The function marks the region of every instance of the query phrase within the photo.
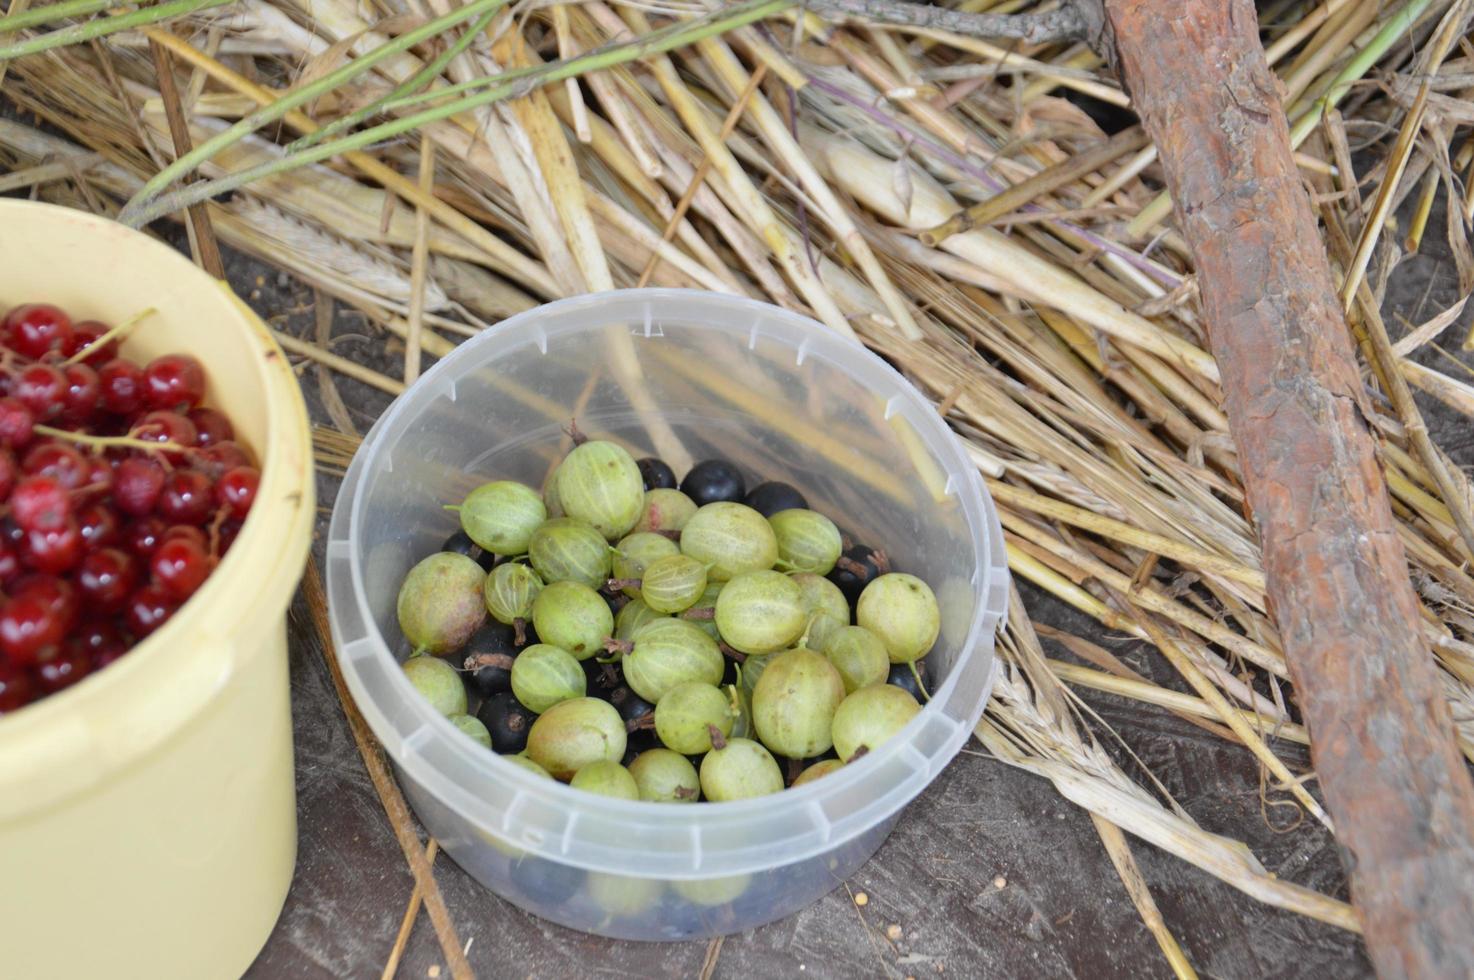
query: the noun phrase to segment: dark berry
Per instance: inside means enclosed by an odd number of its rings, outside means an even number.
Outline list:
[[[0,658],[0,715],[19,710],[31,702],[36,697],[36,686],[29,671],[8,664]]]
[[[206,520],[212,511],[214,499],[213,488],[208,477],[198,471],[177,471],[167,476],[156,504],[157,513],[166,520],[174,523],[201,524]]]
[[[67,358],[71,358],[86,348],[87,353],[82,362],[96,369],[117,356],[118,344],[115,338],[100,345],[95,343],[109,331],[108,325],[97,321],[85,321],[74,325],[71,340],[61,351]]]
[[[32,412],[37,420],[53,419],[63,411],[67,386],[66,378],[58,368],[49,364],[32,364],[21,371],[15,378],[11,395]]]
[[[124,612],[125,623],[130,631],[136,636],[141,638],[149,635],[165,624],[177,609],[177,603],[169,593],[160,586],[148,585],[137,590],[126,602]]]
[[[104,548],[86,555],[82,560],[76,574],[77,587],[89,609],[109,614],[120,612],[138,583],[138,566],[131,556],[119,549]],[[163,550],[162,546],[155,554]]]
[[[233,440],[234,432],[232,424],[224,414],[214,409],[206,407],[198,407],[189,411],[188,418],[196,426],[197,434],[196,445],[202,448]]]
[[[99,618],[86,620],[76,628],[68,642],[76,642],[94,658],[123,643],[123,637],[112,619]]]
[[[724,460],[714,459],[697,463],[680,483],[679,489],[699,506],[718,501],[741,502],[745,493],[745,482],[739,470],[732,464]]]
[[[628,725],[635,726],[647,720],[654,713],[654,705],[642,699],[626,686],[621,686],[609,693],[608,700]]]
[[[530,856],[526,856],[512,863],[511,878],[516,889],[532,902],[547,906],[561,906],[575,896],[583,885],[586,875],[583,869]]]
[[[886,682],[908,691],[920,703],[925,703],[927,698],[918,684],[909,664],[902,663],[892,665]],[[930,688],[930,678],[925,659],[915,662],[916,670]]]
[[[153,359],[143,371],[145,403],[156,409],[175,409],[181,406],[194,407],[202,400],[205,390],[205,377],[203,367],[196,358],[185,354],[169,354]]]
[[[759,484],[746,497],[744,503],[768,518],[781,511],[791,509],[809,509],[806,498],[797,489],[786,483],[772,481]]]
[[[34,446],[26,453],[21,462],[21,470],[29,476],[40,476],[55,479],[66,491],[74,491],[86,486],[91,468],[91,461],[69,445],[55,442],[44,442]]]
[[[627,767],[643,752],[662,747],[657,735],[653,729],[640,729],[628,734],[626,753],[622,760],[621,764]]]
[[[115,472],[114,499],[117,509],[125,514],[137,517],[151,513],[159,501],[166,481],[166,475],[159,463],[143,458],[130,458],[122,461]]]
[[[218,556],[223,556],[229,549],[238,536],[243,525],[240,521],[228,520],[221,526],[218,537]]]
[[[12,547],[7,543],[0,543],[0,585],[8,588],[17,577],[21,574],[22,566],[16,549]]]
[[[485,551],[475,544],[464,531],[458,531],[444,541],[439,551],[464,555],[475,560],[485,569],[489,571],[496,563],[496,557],[493,553]],[[252,469],[248,467],[239,469]]]
[[[674,488],[678,485],[675,474],[671,467],[662,460],[652,457],[648,457],[637,460],[637,465],[640,471],[646,491],[659,488]]]
[[[14,448],[22,448],[34,438],[33,428],[36,420],[35,414],[16,398],[7,396],[0,399],[0,444]]]
[[[884,572],[880,566],[885,563],[874,548],[857,544],[846,550],[838,563],[827,576],[841,591],[852,606],[857,602],[860,594],[869,583]]]
[[[8,499],[16,483],[19,473],[14,455],[7,450],[0,448],[0,501]]]
[[[622,671],[617,664],[598,663],[597,658],[591,658],[582,662],[586,677],[586,689],[589,696],[607,699],[623,685]]]
[[[484,698],[510,690],[510,670],[517,651],[514,642],[514,628],[489,619],[471,638],[457,656],[462,658],[461,668],[469,672],[465,675],[470,688]]]
[[[71,320],[66,313],[57,307],[47,304],[30,304],[12,309],[6,316],[4,322],[4,343],[11,349],[29,358],[38,359],[51,350],[63,350],[71,340],[73,332]]]
[[[522,706],[510,692],[501,692],[488,697],[477,713],[477,717],[487,728],[491,736],[493,750],[500,754],[515,754],[525,750],[529,731],[537,716]]]
[[[120,415],[131,415],[144,406],[144,381],[142,369],[135,363],[125,358],[113,358],[98,369],[102,406],[111,412]]]

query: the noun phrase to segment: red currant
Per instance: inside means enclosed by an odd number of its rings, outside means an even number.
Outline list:
[[[8,543],[0,544],[0,585],[7,587],[20,575],[22,570],[19,558],[16,552]]]
[[[151,513],[159,501],[164,487],[166,476],[162,468],[151,460],[140,458],[132,458],[121,461],[115,472],[114,489],[114,499],[117,509],[126,514],[137,517]]]
[[[197,444],[198,431],[192,421],[184,415],[173,411],[156,410],[147,413],[133,425],[131,435],[143,441],[157,443],[169,442],[181,447],[190,448]],[[179,454],[170,453],[171,458]]]
[[[17,484],[10,498],[11,514],[18,525],[26,530],[61,527],[71,517],[71,505],[68,493],[58,480],[50,476],[36,475],[26,477]]]
[[[83,556],[83,539],[79,528],[75,521],[70,519],[59,528],[35,529],[28,531],[26,544],[21,553],[22,561],[40,571],[55,574],[63,574],[76,566]]]
[[[215,487],[215,497],[218,505],[229,509],[234,517],[243,518],[247,515],[254,501],[259,484],[260,474],[255,468],[244,466],[231,469],[222,476]]]
[[[19,710],[31,702],[36,696],[35,684],[29,672],[8,664],[0,658],[0,715]]]
[[[60,643],[63,638],[64,630],[61,622],[40,600],[27,596],[9,598],[0,608],[0,646],[14,666],[30,667],[38,661],[43,651]]]
[[[166,528],[165,523],[157,517],[145,516],[127,525],[122,531],[122,540],[126,548],[140,559],[147,559],[162,541]]]
[[[202,448],[233,440],[234,432],[232,424],[224,414],[214,409],[206,407],[193,408],[187,416],[196,426],[198,433],[196,445]]]
[[[53,694],[79,681],[91,671],[92,657],[74,640],[69,640],[52,656],[41,661],[36,669],[36,677],[41,690],[46,694]]]
[[[14,455],[8,450],[0,449],[0,500],[8,499],[19,475],[19,470]]]
[[[242,526],[242,522],[234,520],[228,520],[222,526],[219,532],[219,554],[222,556],[227,552],[238,536]]]
[[[144,381],[142,369],[134,362],[122,357],[112,359],[98,369],[102,404],[110,412],[121,415],[129,415],[139,410],[144,405]]]
[[[12,598],[28,597],[39,601],[61,622],[63,631],[70,631],[75,624],[79,613],[79,602],[77,591],[68,580],[47,574],[30,574],[14,583],[12,590]]]
[[[176,524],[168,527],[159,538],[160,545],[172,539],[182,538],[187,539],[202,549],[206,548],[208,544],[208,538],[204,530],[197,526],[182,524]]]
[[[7,396],[0,399],[0,444],[15,448],[22,448],[30,442],[34,435],[33,428],[36,420],[35,413],[14,397]]]
[[[95,456],[89,460],[88,467],[83,487],[88,493],[103,496],[111,493],[115,478],[114,463],[105,457]]]
[[[88,320],[75,324],[70,342],[63,349],[63,354],[70,359],[85,348],[89,351],[82,362],[96,369],[117,356],[118,342],[114,338],[99,346],[95,342],[109,331],[109,325],[100,322]]]
[[[85,363],[68,365],[63,371],[66,387],[63,399],[63,417],[71,422],[82,423],[89,421],[100,405],[101,389],[99,377],[96,371]]]
[[[22,460],[22,471],[30,476],[45,476],[54,479],[66,490],[74,491],[86,486],[91,468],[91,462],[75,449],[65,443],[48,441],[36,445],[27,452]]]
[[[47,304],[30,304],[15,308],[8,313],[4,321],[4,341],[6,346],[28,358],[39,359],[50,350],[63,350],[71,340],[73,332],[71,320],[66,313],[57,307]]]
[[[182,405],[194,408],[202,399],[205,391],[205,377],[203,367],[196,358],[185,354],[169,354],[153,359],[144,370],[145,400],[151,407],[162,409],[174,409]]]
[[[213,501],[212,484],[208,477],[197,471],[176,471],[168,476],[156,505],[156,512],[166,520],[174,523],[201,524],[208,518]]]
[[[146,637],[163,625],[177,609],[177,604],[166,590],[156,585],[147,585],[137,590],[127,601],[124,616],[127,627],[137,637]],[[0,617],[0,641],[3,641],[3,617]]]
[[[121,540],[121,521],[115,511],[105,503],[95,503],[82,508],[77,515],[77,523],[86,548],[94,549],[116,545]],[[4,572],[0,572],[1,579]]]
[[[39,363],[27,366],[15,378],[11,395],[32,412],[36,419],[50,419],[60,414],[64,406],[64,400],[68,386],[65,377],[59,369],[52,365]]]
[[[192,541],[182,537],[170,537],[163,541],[150,558],[149,567],[154,580],[180,601],[187,599],[195,592],[210,574],[212,563],[204,548]]]
[[[123,638],[114,620],[110,618],[95,618],[83,621],[74,630],[72,638],[94,657],[112,645],[121,643]]]
[[[104,548],[86,555],[79,566],[76,575],[77,588],[91,609],[111,614],[122,610],[138,582],[138,568],[133,558],[119,549]]]

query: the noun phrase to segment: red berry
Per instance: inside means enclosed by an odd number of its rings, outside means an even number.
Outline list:
[[[36,670],[37,681],[44,694],[53,694],[77,682],[91,671],[92,659],[88,652],[73,640],[69,640],[52,656],[41,661]]]
[[[187,416],[196,426],[198,433],[196,445],[202,448],[233,440],[234,432],[232,424],[224,414],[214,409],[206,407],[193,408]]]
[[[0,444],[20,449],[30,442],[34,435],[35,413],[14,397],[7,396],[0,399]]]
[[[126,548],[140,559],[147,559],[162,541],[166,530],[166,525],[161,519],[151,516],[145,516],[125,526],[122,532],[122,540]]]
[[[94,657],[99,653],[115,643],[122,643],[123,638],[114,620],[110,618],[96,618],[86,620],[79,624],[73,632],[71,640],[77,642]]]
[[[29,672],[16,666],[8,666],[4,660],[0,658],[0,715],[19,710],[31,702],[36,696],[35,684]]]
[[[169,354],[157,358],[149,363],[144,372],[146,402],[152,407],[162,409],[174,409],[182,405],[192,407],[202,400],[205,390],[205,375],[201,363],[192,356],[183,354]]]
[[[14,455],[7,450],[0,448],[0,501],[8,498],[20,474]]]
[[[204,548],[189,539],[175,536],[165,539],[150,558],[149,567],[154,580],[180,601],[189,598],[210,575],[212,563]]]
[[[144,402],[144,381],[142,369],[135,363],[125,358],[114,358],[98,369],[102,404],[108,411],[121,415],[132,414],[140,409]]]
[[[117,509],[126,514],[137,517],[150,513],[158,503],[165,483],[166,476],[162,468],[151,460],[140,458],[130,458],[122,461],[115,472],[113,496]]]
[[[222,556],[227,552],[238,536],[242,526],[242,522],[234,520],[229,520],[222,525],[219,534],[219,555]]]
[[[40,600],[27,596],[9,598],[0,608],[0,646],[13,665],[27,667],[34,665],[40,658],[43,651],[60,643],[64,633],[62,624]]]
[[[166,590],[156,585],[148,585],[137,590],[127,601],[124,616],[127,627],[137,637],[146,637],[163,625],[173,614],[177,608],[177,604]],[[3,640],[3,618],[0,618],[0,640]]]
[[[84,363],[70,365],[62,370],[67,385],[63,400],[63,417],[69,421],[80,423],[90,420],[99,407],[101,394],[100,380],[96,371]]]
[[[198,431],[193,423],[184,415],[173,411],[155,410],[146,414],[132,426],[131,435],[143,441],[157,443],[169,442],[189,449],[197,444]],[[171,458],[177,457],[177,453],[170,453]]]
[[[15,377],[12,395],[32,412],[36,419],[44,420],[54,418],[62,411],[68,386],[65,377],[54,365],[37,363],[28,366]]]
[[[242,466],[231,469],[222,476],[215,487],[215,497],[218,505],[229,509],[234,517],[244,518],[252,506],[259,484],[260,474],[255,468]]]
[[[75,624],[79,613],[79,602],[77,591],[68,580],[47,574],[30,574],[14,583],[12,590],[12,598],[28,597],[39,601],[61,622],[64,633],[70,631]]]
[[[5,545],[14,549],[19,547],[24,543],[25,531],[14,519],[13,514],[7,514],[0,522],[0,537]]]
[[[16,523],[25,530],[59,528],[68,521],[71,515],[71,505],[69,495],[57,479],[44,475],[26,476],[16,485],[10,499],[11,513]]]
[[[75,449],[65,443],[48,441],[36,445],[27,452],[22,460],[21,470],[29,476],[46,476],[56,480],[65,490],[74,491],[86,486],[91,468],[91,462]]]
[[[121,521],[116,512],[105,503],[95,503],[82,508],[77,515],[77,523],[86,548],[95,549],[117,545],[121,538]],[[1,579],[4,572],[0,572]]]
[[[115,478],[115,472],[113,463],[105,457],[95,456],[89,460],[88,467],[83,488],[89,493],[104,496],[111,493]]]
[[[4,341],[6,346],[28,358],[38,359],[51,350],[63,350],[71,340],[73,332],[71,320],[66,313],[57,307],[47,304],[30,304],[12,309],[4,319]]]
[[[21,554],[22,561],[40,571],[53,574],[62,574],[77,566],[83,555],[83,538],[75,521],[69,520],[60,528],[35,529],[28,531],[26,542]]]
[[[9,544],[0,544],[0,585],[7,587],[19,576],[22,570],[17,553]]]
[[[212,485],[208,477],[197,471],[176,471],[168,476],[156,505],[157,514],[172,523],[200,524],[210,516],[213,500]]]
[[[112,614],[122,610],[138,582],[138,569],[134,559],[123,551],[113,548],[105,548],[87,555],[79,565],[76,575],[77,588],[91,610]]]
[[[117,356],[118,344],[116,339],[110,340],[99,347],[95,342],[111,329],[105,323],[89,320],[74,325],[71,340],[63,349],[63,354],[69,359],[85,348],[89,349],[87,355],[82,362],[96,369]]]
[[[160,545],[172,539],[187,539],[204,550],[208,545],[208,538],[204,530],[197,526],[181,524],[176,524],[168,527],[159,538]]]
[[[218,479],[226,472],[237,467],[252,465],[250,458],[238,444],[232,441],[227,441],[214,444],[191,454],[191,459],[193,466],[213,479]]]

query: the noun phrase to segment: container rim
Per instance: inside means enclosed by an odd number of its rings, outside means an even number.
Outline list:
[[[350,560],[350,542],[360,539],[364,519],[358,485],[385,440],[407,428],[439,380],[494,359],[498,351],[534,341],[545,347],[551,338],[588,329],[569,318],[553,328],[539,322],[553,313],[598,309],[600,323],[621,319],[650,324],[666,303],[682,305],[681,319],[745,337],[757,322],[778,320],[803,335],[803,356],[828,360],[889,401],[886,415],[902,414],[934,458],[950,475],[945,493],[958,497],[978,563],[971,583],[979,595],[953,669],[915,719],[895,739],[823,779],[782,793],[784,809],[809,815],[812,825],[800,833],[765,841],[757,855],[749,844],[726,854],[703,839],[722,829],[750,825],[775,809],[774,797],[683,807],[613,799],[598,800],[600,824],[670,830],[667,860],[648,871],[650,877],[693,877],[768,869],[779,852],[785,864],[842,844],[891,816],[928,784],[968,738],[989,695],[998,666],[991,661],[994,631],[1007,613],[1007,571],[998,516],[974,465],[926,398],[876,354],[811,319],[749,298],[686,289],[644,289],[588,294],[557,301],[515,315],[459,345],[389,407],[366,436],[340,488],[329,535],[327,573],[336,655],[355,701],[397,766],[467,820],[524,850],[593,870],[630,874],[630,857],[581,852],[573,820],[562,834],[516,835],[513,825],[520,806],[535,803],[540,811],[586,805],[589,796],[559,782],[542,779],[473,743],[417,696],[379,630],[367,600],[362,563]],[[514,799],[505,807],[495,806],[474,788],[442,779],[432,756],[440,750],[467,762]],[[845,796],[901,755],[909,758],[911,777],[876,788],[872,804],[831,816],[824,804]],[[397,726],[369,695],[359,662],[369,659],[410,707],[413,724]],[[958,689],[970,663],[985,656],[990,662],[964,697]],[[927,730],[935,750],[925,754],[914,746],[916,733]],[[355,607],[351,612],[332,608],[349,594]],[[336,580],[346,573],[348,590]]]
[[[310,432],[305,407],[288,360],[258,317],[222,281],[218,282],[171,246],[101,216],[46,203],[0,199],[0,219],[8,226],[25,218],[61,227],[78,226],[89,236],[115,240],[118,251],[127,250],[160,284],[159,301],[186,293],[195,294],[217,314],[211,328],[244,332],[259,356],[231,370],[249,372],[266,407],[266,445],[254,446],[262,470],[256,503],[227,555],[203,585],[165,625],[116,662],[60,692],[0,718],[0,783],[15,806],[0,801],[0,821],[17,806],[22,813],[82,790],[141,755],[203,710],[231,679],[239,658],[252,652],[234,638],[239,625],[260,617],[259,610],[285,607],[305,561],[315,509]],[[239,573],[249,567],[258,582],[245,603],[230,599],[240,586]],[[171,696],[165,704],[156,696],[159,670],[168,673]],[[12,787],[44,785],[47,793],[22,801]],[[42,779],[42,769],[65,770],[66,779]],[[119,710],[119,704],[133,704],[136,710]]]

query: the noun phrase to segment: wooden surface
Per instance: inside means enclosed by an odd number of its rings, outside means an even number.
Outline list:
[[[1255,5],[1248,0],[1105,0],[1123,81],[1160,154],[1181,230],[1193,253],[1205,322],[1222,377],[1227,412],[1263,553],[1270,603],[1311,740],[1314,765],[1342,847],[1372,960],[1382,978],[1474,976],[1474,908],[1467,899],[1474,872],[1474,785],[1456,745],[1439,671],[1421,634],[1419,612],[1368,423],[1371,412],[1315,216],[1292,154],[1286,119],[1259,41]]]

